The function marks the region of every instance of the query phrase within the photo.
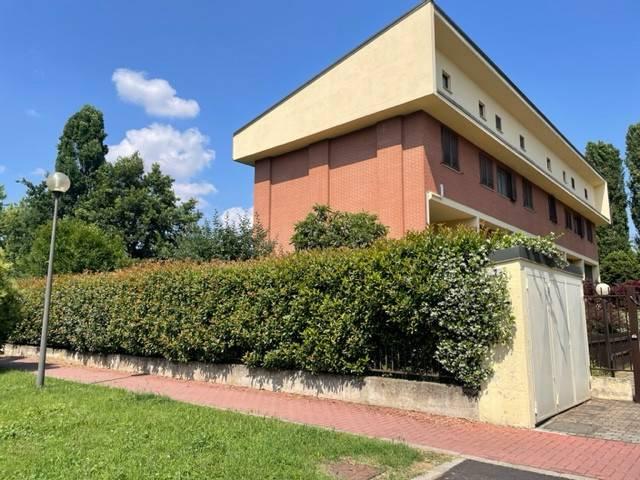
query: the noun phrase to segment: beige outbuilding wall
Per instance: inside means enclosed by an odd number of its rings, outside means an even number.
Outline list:
[[[528,319],[524,296],[524,275],[521,260],[517,260],[499,267],[509,278],[508,288],[511,300],[515,324],[513,341],[511,347],[500,347],[493,353],[494,369],[494,374],[479,397],[479,416],[480,420],[496,424],[526,427],[531,427],[535,426],[534,396],[529,343]]]

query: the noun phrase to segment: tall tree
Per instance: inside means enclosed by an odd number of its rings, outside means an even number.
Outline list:
[[[640,122],[630,126],[627,132],[626,139],[626,153],[625,160],[630,179],[628,184],[631,195],[630,201],[631,211],[631,216],[636,229],[635,244],[640,247],[640,216]]]
[[[628,220],[626,209],[628,201],[625,189],[621,158],[619,150],[612,145],[604,142],[588,142],[586,149],[586,159],[604,178],[608,184],[609,201],[611,214],[611,225],[605,225],[597,227],[596,231],[598,242],[600,258],[605,258],[611,251],[624,251],[630,249]]]
[[[102,112],[90,105],[85,105],[78,112],[71,116],[65,125],[59,141],[56,162],[56,170],[67,174],[71,181],[71,188],[64,197],[63,204],[63,214],[71,211],[79,198],[91,189],[95,174],[101,166],[107,162],[105,158],[109,148],[104,143],[106,136]]]
[[[173,179],[161,172],[157,164],[153,165],[151,171],[145,173],[142,159],[137,153],[129,157],[121,157],[114,164],[106,163],[98,170],[92,191],[79,201],[74,215],[87,222],[95,224],[108,231],[113,230],[123,237],[128,254],[134,258],[147,258],[156,256],[169,245],[174,245],[179,236],[198,221],[201,215],[196,209],[195,201],[191,200],[180,204],[173,190]]]

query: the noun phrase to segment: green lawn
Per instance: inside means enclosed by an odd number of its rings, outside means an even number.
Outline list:
[[[0,470],[2,479],[197,479],[329,479],[325,466],[328,462],[349,459],[383,468],[387,474],[382,478],[408,478],[446,459],[435,454],[425,454],[406,446],[277,421],[176,402],[163,397],[135,394],[118,389],[78,384],[49,378],[43,391],[36,391],[33,374],[0,369]]]

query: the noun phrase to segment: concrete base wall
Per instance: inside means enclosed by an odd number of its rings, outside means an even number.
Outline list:
[[[472,419],[479,419],[478,400],[463,393],[460,387],[437,383],[368,376],[358,377],[323,374],[315,375],[300,371],[277,371],[232,364],[179,363],[157,358],[149,358],[115,354],[84,354],[61,349],[47,349],[47,358],[92,367],[105,368],[132,373],[143,373],[181,379],[201,381],[339,400]],[[4,348],[5,356],[35,356],[39,352],[37,347],[6,344]]]
[[[595,376],[591,376],[591,391],[593,399],[594,398],[614,400],[633,401],[633,376],[631,375],[619,377]]]

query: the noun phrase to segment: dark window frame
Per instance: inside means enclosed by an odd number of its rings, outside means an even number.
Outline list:
[[[442,155],[442,163],[448,167],[460,172],[459,157],[459,137],[455,132],[442,124],[441,131]]]
[[[523,197],[523,206],[528,209],[534,210],[533,193],[533,184],[529,181],[523,177],[522,179]]]
[[[587,240],[591,243],[593,243],[594,239],[593,234],[593,224],[588,220],[586,220],[586,234]]]
[[[586,200],[588,200],[589,199],[588,192],[587,188],[584,188],[584,195]]]
[[[495,189],[495,184],[494,163],[493,159],[489,156],[482,152],[480,152],[479,155],[480,179],[480,183],[484,186],[493,190]]]
[[[576,190],[575,189],[576,187],[575,178],[573,177],[571,177],[571,183],[572,189]]]
[[[514,172],[500,165],[496,165],[496,191],[501,195],[509,199],[514,203],[517,199],[517,191]]]
[[[559,223],[558,222],[557,209],[556,198],[549,194],[548,198],[549,220],[555,224]]]
[[[485,104],[481,101],[480,100],[478,104],[479,116],[484,120],[486,120],[486,108]]]
[[[573,231],[573,213],[569,208],[565,206],[564,210],[565,214],[565,229],[572,231]]]
[[[546,158],[547,166],[547,170],[550,172],[552,172],[552,162],[550,158],[548,157]]]
[[[503,131],[502,119],[497,113],[495,116],[495,120],[496,130],[500,132],[501,134]]]
[[[575,212],[574,211],[574,215],[573,222],[574,232],[582,238],[584,238],[584,225],[583,223],[584,221],[582,216]]]
[[[444,70],[442,70],[442,85],[445,90],[451,93],[452,92],[451,85],[451,77],[449,73]]]
[[[519,135],[519,139],[520,147],[523,151],[526,151],[526,143],[525,138],[523,135]]]

